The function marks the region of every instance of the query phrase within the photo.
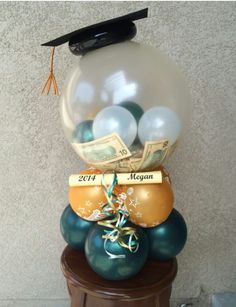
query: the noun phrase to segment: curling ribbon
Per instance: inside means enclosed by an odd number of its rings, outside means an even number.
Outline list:
[[[48,78],[45,83],[42,90],[42,95],[48,95],[50,91],[51,85],[53,85],[53,94],[56,96],[60,95],[59,94],[57,83],[54,74],[54,67],[53,69],[54,61],[54,56],[55,48],[54,46],[51,50],[50,68],[49,73],[49,74]]]
[[[138,238],[135,228],[131,227],[123,227],[126,223],[128,219],[129,214],[125,208],[123,203],[124,202],[117,198],[113,191],[117,183],[117,176],[115,173],[112,182],[110,186],[107,186],[105,182],[104,177],[102,179],[102,183],[107,201],[107,203],[103,205],[103,213],[109,216],[114,217],[112,219],[103,221],[99,221],[98,224],[111,229],[112,230],[105,230],[106,234],[101,237],[106,240],[104,240],[104,247],[105,251],[111,260],[112,259],[124,258],[127,256],[125,254],[117,255],[113,254],[108,251],[106,246],[109,239],[112,243],[117,241],[122,247],[129,249],[130,253],[136,253],[139,247]],[[127,244],[125,241],[125,237],[129,236]]]

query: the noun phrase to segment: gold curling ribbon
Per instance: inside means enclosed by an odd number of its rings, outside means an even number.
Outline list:
[[[117,182],[117,177],[115,173],[111,186],[107,186],[103,176],[102,183],[104,188],[104,192],[107,200],[107,203],[103,207],[105,214],[115,217],[109,220],[99,221],[98,224],[111,229],[111,231],[106,231],[106,234],[101,237],[106,240],[104,240],[104,248],[106,252],[110,259],[125,258],[126,256],[125,254],[117,255],[110,253],[107,249],[106,245],[108,239],[112,242],[117,242],[123,247],[127,249],[134,254],[138,250],[139,246],[138,240],[138,236],[135,228],[131,227],[123,227],[127,220],[129,215],[125,209],[123,203],[120,203],[120,200],[118,200],[116,195],[113,194],[113,190]],[[127,236],[129,236],[128,243],[126,243],[124,239]],[[115,204],[120,204],[117,208]]]
[[[54,57],[55,47],[52,47],[51,49],[50,66],[49,74],[48,78],[44,84],[42,91],[42,95],[48,95],[50,91],[51,87],[52,84],[53,86],[53,95],[55,96],[59,96],[59,92],[56,80],[54,74]]]
[[[110,253],[107,249],[106,245],[108,240],[112,242],[116,242],[123,247],[127,249],[132,253],[136,253],[139,248],[138,236],[135,229],[132,227],[122,227],[122,219],[126,219],[123,213],[122,216],[119,212],[118,214],[118,218],[117,216],[113,219],[111,220],[99,221],[98,224],[108,228],[112,229],[111,231],[107,231],[107,234],[103,235],[102,238],[105,239],[104,242],[104,247],[105,251],[109,256],[110,259],[125,258],[126,256],[125,254],[117,255]],[[128,243],[126,243],[124,239],[127,236],[129,236]],[[113,223],[117,223],[114,226]]]

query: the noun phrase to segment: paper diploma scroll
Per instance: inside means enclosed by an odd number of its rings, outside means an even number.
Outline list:
[[[119,185],[140,184],[147,184],[162,183],[162,175],[161,171],[152,171],[154,172],[150,172],[128,173],[116,173],[118,182]],[[69,178],[69,186],[71,187],[82,186],[93,186],[102,185],[102,178],[107,186],[108,185],[112,183],[114,176],[114,174],[74,174],[76,175],[71,175]]]

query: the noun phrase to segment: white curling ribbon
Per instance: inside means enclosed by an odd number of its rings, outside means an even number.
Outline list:
[[[87,220],[92,221],[96,221],[101,220],[101,219],[106,217],[106,215],[102,213],[101,212],[100,210],[96,209],[95,210],[94,209],[92,213],[88,218],[87,216]]]
[[[110,232],[110,233],[106,235],[106,237],[104,241],[104,249],[106,253],[109,257],[109,259],[117,259],[126,258],[126,255],[124,254],[117,255],[113,254],[108,251],[106,246],[107,242],[107,240],[109,240],[114,243],[117,239],[119,236],[119,232],[121,232],[117,229],[115,229]],[[137,237],[134,233],[129,235],[128,248],[131,253],[135,253],[138,251],[139,247],[139,242],[137,242],[135,249],[133,249],[132,242],[132,241],[134,237],[137,241]],[[122,222],[122,218],[124,219],[124,216],[122,216],[120,222]],[[116,225],[117,227],[117,222]]]
[[[123,214],[121,215],[120,213],[118,219],[116,223],[116,227],[120,227],[121,224],[122,226],[125,218],[126,218],[125,214]]]
[[[117,203],[121,205],[123,204],[124,200],[126,200],[127,196],[124,192],[123,192],[119,194],[117,199],[116,202]]]
[[[138,241],[133,249],[132,242],[133,239],[137,240],[138,238],[135,231],[132,227],[123,227],[129,214],[124,205],[122,198],[126,198],[125,193],[121,194],[120,201],[118,202],[116,197],[114,197],[113,192],[114,187],[117,183],[117,175],[113,173],[112,184],[110,185],[107,184],[104,179],[105,174],[103,174],[102,180],[102,184],[104,189],[104,193],[106,197],[107,201],[108,208],[104,208],[107,212],[115,210],[116,216],[114,220],[111,220],[111,224],[115,222],[115,225],[106,224],[110,221],[98,222],[98,224],[110,228],[115,228],[109,232],[101,237],[104,239],[104,249],[106,253],[109,257],[109,259],[117,259],[126,258],[125,254],[116,255],[108,251],[107,246],[107,240],[109,240],[113,243],[117,241],[123,248],[127,248],[131,253],[134,253],[138,250],[139,246]],[[128,244],[125,243],[121,237],[122,236],[129,235]],[[119,208],[116,209],[114,204],[119,203]]]
[[[137,242],[137,245],[135,249],[133,251],[132,246],[132,240],[134,236],[135,238],[135,234],[133,234],[129,236],[129,244],[128,244],[130,252],[132,253],[136,253],[138,251],[139,247],[139,242]]]
[[[109,257],[109,259],[121,259],[126,258],[126,255],[124,254],[116,255],[109,252],[106,247],[107,241],[108,240],[112,241],[110,242],[115,242],[117,238],[117,234],[116,236],[114,235],[116,232],[120,232],[116,229],[115,228],[112,232],[107,235],[108,236],[104,241],[104,249],[106,253]]]

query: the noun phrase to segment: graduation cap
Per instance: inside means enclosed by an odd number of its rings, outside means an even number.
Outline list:
[[[42,44],[42,46],[48,46],[52,47],[51,56],[50,69],[50,73],[48,78],[44,86],[42,93],[48,94],[50,90],[51,84],[53,84],[54,90],[54,95],[59,95],[58,90],[55,78],[53,72],[53,63],[54,53],[55,47],[59,46],[68,42],[70,51],[75,55],[84,55],[88,52],[111,44],[118,43],[123,41],[132,39],[136,34],[136,27],[133,21],[141,19],[146,18],[148,13],[148,8],[146,8],[120,17],[119,17],[88,26],[78,30],[74,31]]]

